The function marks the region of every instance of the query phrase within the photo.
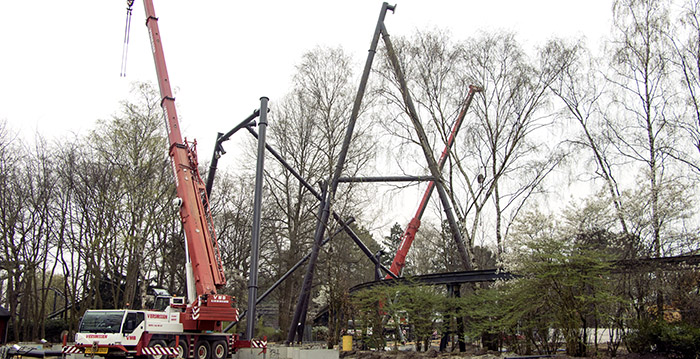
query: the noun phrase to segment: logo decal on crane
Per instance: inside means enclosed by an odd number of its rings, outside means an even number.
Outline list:
[[[212,299],[210,301],[213,303],[229,303],[227,296],[223,295],[213,295]]]

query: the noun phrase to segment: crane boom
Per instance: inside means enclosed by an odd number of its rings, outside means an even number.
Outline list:
[[[435,187],[435,181],[430,181],[416,213],[409,223],[403,235],[395,256],[390,267],[390,271],[398,277],[405,265],[405,259],[409,251],[416,234],[420,227],[421,223],[421,219],[431,195]],[[480,87],[470,85],[468,94],[464,104],[454,124],[447,142],[438,162],[438,168],[442,170],[457,133],[476,92],[482,91]],[[390,279],[391,275],[387,275],[384,279]]]
[[[181,199],[180,216],[184,227],[188,250],[194,273],[195,286],[198,294],[215,294],[218,287],[225,285],[226,281],[219,258],[218,247],[212,225],[209,210],[205,205],[207,201],[202,181],[197,166],[195,147],[190,147],[182,138],[173,95],[167,71],[157,19],[152,0],[144,0],[147,19],[146,24],[148,28],[161,97],[161,105],[163,109],[168,136],[169,148],[169,153],[175,177],[178,198]]]
[[[185,234],[186,248],[191,269],[191,279],[194,283],[193,287],[188,285],[189,304],[183,319],[184,329],[211,330],[221,330],[221,321],[238,320],[238,310],[232,307],[233,298],[227,295],[217,294],[217,289],[226,284],[225,277],[208,202],[205,184],[199,173],[196,151],[196,141],[190,145],[187,141],[182,139],[175,103],[167,70],[159,27],[152,0],[144,0],[147,26],[157,75],[168,138],[170,158],[174,174],[180,215]]]

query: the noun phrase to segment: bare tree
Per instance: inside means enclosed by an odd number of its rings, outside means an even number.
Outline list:
[[[664,33],[668,37],[668,41],[672,43],[675,55],[669,58],[674,67],[680,72],[682,86],[680,93],[683,101],[677,104],[681,108],[679,120],[677,124],[686,140],[674,146],[663,149],[668,155],[681,162],[686,164],[696,171],[700,173],[700,164],[698,155],[700,151],[700,2],[696,0],[688,0],[684,2],[679,19],[680,24],[675,33]]]
[[[344,330],[349,329],[347,324],[352,315],[352,311],[349,307],[350,297],[349,289],[353,286],[365,282],[375,280],[374,266],[365,256],[346,233],[341,233],[323,248],[319,261],[318,272],[321,279],[315,289],[317,293],[315,304],[328,307],[328,327],[329,331],[327,341],[329,348],[338,343]],[[353,223],[351,226],[355,232],[373,253],[378,253],[380,249],[379,245],[373,238],[368,229]]]
[[[672,54],[669,11],[670,3],[666,1],[628,0],[619,0],[614,3],[613,12],[615,30],[611,44],[612,56],[610,65],[612,74],[606,78],[616,90],[606,116],[610,142],[619,154],[630,163],[630,167],[641,171],[635,198],[639,201],[630,205],[637,215],[629,217],[635,220],[635,231],[643,254],[659,257],[664,253],[665,241],[664,234],[680,216],[668,204],[672,203],[667,200],[683,182],[669,156],[677,137],[674,133],[676,119],[673,109],[676,102],[675,86],[672,81],[670,54]],[[657,272],[658,279],[655,283],[656,305],[659,314],[663,305],[663,279]]]
[[[75,138],[71,140],[64,140],[61,146],[56,150],[57,154],[55,161],[57,180],[57,191],[54,215],[59,225],[53,229],[57,241],[56,262],[61,266],[63,277],[63,286],[59,289],[65,298],[65,307],[61,309],[64,313],[61,317],[68,323],[68,330],[73,331],[77,329],[79,314],[77,305],[82,299],[80,285],[81,276],[79,274],[83,269],[83,261],[79,253],[79,230],[81,221],[78,215],[76,195],[78,175],[77,163],[81,154],[79,140]]]
[[[98,129],[93,132],[90,139],[98,156],[98,160],[112,170],[110,175],[115,178],[117,186],[109,188],[118,200],[113,205],[112,215],[118,218],[108,246],[108,255],[105,259],[111,273],[115,298],[121,298],[113,303],[120,306],[122,301],[127,305],[141,301],[152,269],[157,260],[156,253],[166,237],[157,235],[157,229],[172,222],[173,213],[170,204],[175,195],[168,159],[163,154],[167,146],[160,107],[160,99],[156,90],[149,83],[134,84],[132,92],[136,98],[131,101],[124,101],[120,112],[109,121],[101,121]]]
[[[99,154],[85,145],[81,149],[73,165],[76,169],[76,177],[73,182],[75,188],[74,192],[75,210],[73,215],[71,239],[73,252],[81,258],[82,266],[76,267],[79,271],[70,273],[76,278],[76,289],[80,289],[81,293],[77,293],[75,300],[85,299],[84,306],[91,308],[103,308],[103,297],[106,296],[118,300],[120,296],[116,293],[114,288],[102,292],[101,287],[112,275],[111,270],[115,268],[107,264],[110,243],[114,241],[118,218],[115,207],[119,200],[119,193],[113,189],[119,188],[118,180],[109,164],[97,161]]]
[[[304,54],[294,77],[292,90],[280,103],[272,108],[269,135],[269,142],[289,164],[309,183],[313,185],[329,179],[340,151],[354,96],[353,76],[350,57],[340,49],[318,47]],[[274,249],[278,259],[273,274],[282,275],[309,251],[317,221],[318,200],[285,169],[272,160],[266,165],[266,187],[268,195],[265,207],[270,209],[275,230],[270,229],[269,235],[275,238]],[[364,118],[357,127],[345,164],[345,175],[354,175],[371,159],[373,148],[368,130],[371,123]],[[288,328],[298,286],[302,273],[296,273],[282,285],[279,299],[280,327]],[[345,185],[339,187],[333,207],[338,213],[347,213],[362,200],[355,186]]]
[[[220,171],[215,185],[215,196],[210,201],[223,264],[226,271],[227,285],[227,290],[238,297],[240,302],[244,302],[247,289],[247,277],[250,267],[250,247],[252,224],[252,210],[253,206],[252,179],[240,176],[236,176],[224,171]],[[269,256],[263,251],[261,257],[261,267],[266,268],[266,262]],[[260,247],[265,248],[269,237],[263,237],[263,243]]]
[[[47,284],[52,282],[57,263],[51,255],[55,250],[57,243],[52,230],[58,224],[53,215],[53,206],[55,195],[54,157],[44,139],[37,134],[33,148],[23,147],[11,137],[9,131],[3,123],[0,129],[0,137],[3,143],[0,153],[3,170],[2,187],[10,197],[2,197],[3,251],[2,268],[8,273],[6,298],[13,316],[12,326],[15,340],[35,340],[44,336],[44,325],[47,308],[46,303],[49,296]]]
[[[316,220],[315,214],[318,201],[290,173],[274,162],[269,161],[266,167],[266,185],[269,189],[265,208],[275,208],[278,213],[273,219],[275,231],[270,233],[275,239],[274,244],[277,260],[273,273],[280,277],[303,257],[310,247]],[[306,103],[302,94],[294,93],[283,100],[281,104],[274,108],[271,116],[269,136],[270,141],[280,154],[303,177],[313,184],[324,177],[323,160],[315,147],[320,143],[311,105]],[[303,274],[299,270],[281,286],[278,296],[279,312],[279,324],[281,328],[289,328],[289,319],[293,312],[295,294]]]
[[[614,92],[612,112],[607,114],[607,124],[611,141],[620,155],[643,168],[648,190],[650,225],[648,236],[651,253],[656,256],[662,256],[661,234],[662,226],[661,221],[659,199],[665,183],[673,179],[666,149],[672,148],[672,126],[673,116],[671,107],[674,100],[673,87],[670,82],[670,64],[667,52],[670,48],[667,31],[669,27],[668,3],[663,1],[616,1],[613,7],[616,33],[611,45],[614,52],[611,61],[612,74],[606,78],[617,91]]]
[[[2,247],[2,253],[1,264],[3,272],[3,281],[6,281],[6,288],[3,297],[3,303],[8,306],[11,313],[16,314],[18,311],[19,295],[23,289],[23,269],[24,265],[19,258],[22,258],[20,254],[21,248],[18,231],[26,204],[26,199],[24,188],[21,184],[21,169],[22,161],[25,155],[17,142],[15,135],[11,133],[4,120],[0,124],[0,219]],[[14,340],[20,340],[18,328],[20,317],[14,314],[11,319],[11,325],[15,328],[14,335]]]
[[[498,254],[502,253],[509,225],[531,195],[541,190],[541,182],[563,158],[563,153],[552,144],[542,140],[552,122],[551,115],[544,110],[548,102],[546,89],[571,62],[570,48],[560,41],[552,41],[544,46],[535,59],[529,59],[512,33],[484,33],[463,43],[453,43],[448,34],[438,31],[415,34],[411,40],[399,39],[395,46],[409,81],[410,91],[420,111],[433,148],[438,151],[445,145],[452,128],[452,124],[464,101],[470,84],[482,87],[484,92],[476,95],[467,120],[443,172],[457,216],[462,224],[470,259],[474,257],[473,249],[479,236],[494,236],[498,249]],[[402,116],[396,115],[390,130],[404,140],[404,144],[417,142]],[[394,89],[381,92],[389,103],[406,112],[401,97]],[[487,212],[496,214],[489,234],[481,233]],[[388,72],[385,65],[380,74],[396,88],[396,80]]]
[[[542,191],[541,183],[552,170],[561,162],[565,155],[558,142],[548,140],[554,116],[547,109],[549,102],[547,90],[563,70],[571,66],[572,52],[570,45],[558,40],[549,41],[540,49],[535,59],[528,58],[512,33],[485,34],[467,43],[465,53],[467,58],[465,72],[469,79],[483,87],[484,91],[477,96],[474,106],[475,122],[467,134],[469,147],[463,150],[469,157],[458,159],[455,163],[463,177],[468,193],[466,202],[462,207],[462,217],[467,219],[467,211],[473,206],[478,214],[490,200],[495,213],[494,228],[498,258],[503,253],[508,231],[515,218],[532,194]],[[473,242],[479,219],[474,217],[468,230]],[[480,185],[473,182],[481,173],[485,178]],[[472,163],[471,169],[466,167],[465,163]]]
[[[54,172],[54,156],[48,145],[43,138],[37,136],[33,150],[23,167],[27,200],[27,210],[20,231],[22,237],[31,240],[23,246],[21,261],[25,263],[25,286],[20,304],[20,312],[25,323],[22,334],[25,339],[37,340],[43,337],[46,312],[46,304],[49,293],[48,288],[53,279],[58,262],[49,255],[55,251],[57,243],[52,230],[57,224],[53,214],[56,192],[56,176]]]
[[[621,171],[621,163],[616,162],[614,155],[610,153],[611,147],[605,136],[606,125],[600,108],[606,94],[604,87],[605,83],[600,71],[595,71],[599,64],[591,55],[581,42],[573,46],[574,56],[572,64],[563,69],[559,78],[551,86],[553,93],[563,102],[565,117],[569,117],[578,124],[581,132],[575,138],[569,141],[575,146],[590,151],[590,161],[594,167],[592,171],[594,175],[602,180],[614,208],[616,217],[623,234],[629,235],[620,186],[615,173],[616,169]]]

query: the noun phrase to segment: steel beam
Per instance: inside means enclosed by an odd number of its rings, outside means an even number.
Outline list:
[[[250,265],[249,284],[248,288],[249,292],[247,313],[249,313],[249,318],[246,329],[246,340],[252,340],[254,335],[256,320],[256,302],[258,286],[258,270],[260,238],[263,180],[267,119],[268,97],[260,97],[260,118],[258,122],[259,132],[257,152],[256,174],[254,194],[253,216]]]

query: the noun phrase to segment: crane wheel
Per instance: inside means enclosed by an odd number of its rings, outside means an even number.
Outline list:
[[[228,345],[226,341],[222,340],[218,340],[213,342],[211,346],[212,352],[211,359],[226,359],[228,356]]]
[[[193,359],[210,359],[211,355],[211,347],[209,342],[203,339],[199,341],[198,341],[195,346],[195,358]]]
[[[164,348],[167,346],[166,345],[165,341],[161,340],[151,340],[148,345],[149,347],[154,348]],[[157,354],[159,355],[148,355],[148,359],[166,359],[166,355],[162,354]]]
[[[176,359],[188,359],[189,349],[185,340],[181,338],[177,344],[174,340],[170,342],[170,347],[176,347],[178,352],[178,355],[173,358]]]

